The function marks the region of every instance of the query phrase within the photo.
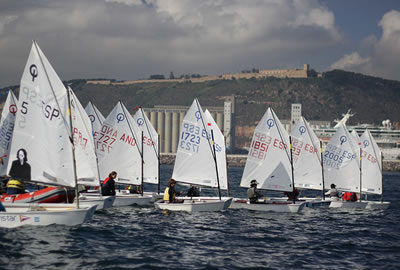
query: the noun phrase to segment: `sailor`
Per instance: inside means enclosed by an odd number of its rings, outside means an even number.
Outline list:
[[[188,191],[187,192],[187,196],[190,197],[198,197],[200,196],[200,192],[199,187],[195,185],[191,185]]]
[[[357,199],[357,196],[355,192],[345,192],[343,195],[342,200],[345,201],[353,201],[351,202],[357,201],[358,197]]]
[[[339,195],[338,190],[337,192],[336,186],[335,184],[331,184],[331,188],[327,193],[326,191],[325,195],[329,195],[333,202],[334,201],[338,201]]]
[[[179,201],[175,199],[175,198],[177,194],[179,195],[183,193],[182,191],[180,192],[178,192],[175,190],[176,180],[171,178],[168,183],[168,187],[165,189],[164,194],[163,201],[169,203],[173,203],[180,202],[180,199]]]
[[[114,196],[116,195],[115,188],[115,180],[117,176],[117,173],[114,171],[112,171],[109,175],[104,181],[102,187],[102,195],[105,196]]]
[[[258,199],[263,197],[263,194],[257,189],[257,185],[258,183],[255,179],[250,181],[250,187],[247,192],[250,203],[258,203]]]
[[[7,184],[7,194],[10,195],[17,194],[21,194],[25,193],[25,191],[23,181],[26,180],[30,180],[31,176],[31,168],[29,163],[27,163],[27,154],[26,150],[21,148],[17,152],[17,159],[12,162],[11,168],[9,174],[11,177]]]
[[[295,188],[294,191],[290,192],[284,192],[284,196],[285,194],[288,198],[288,202],[289,201],[297,200],[297,198],[299,194],[299,192],[297,188]]]

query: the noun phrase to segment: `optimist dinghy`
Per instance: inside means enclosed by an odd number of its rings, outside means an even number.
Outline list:
[[[45,185],[73,187],[77,195],[77,172],[75,156],[75,149],[78,145],[73,134],[76,131],[71,118],[69,93],[49,62],[34,40],[21,81],[18,110],[16,118],[10,153],[14,156],[19,156],[17,162],[9,160],[7,171],[12,171],[24,175],[23,180],[38,182]],[[38,225],[60,224],[67,225],[75,225],[80,224],[90,219],[96,206],[84,207],[79,207],[79,200],[76,205],[61,209],[56,204],[51,207],[34,207],[16,203],[6,206],[6,212],[1,212],[2,227],[17,227],[25,224]]]
[[[245,188],[249,188],[251,180],[256,180],[259,184],[261,189],[284,192],[294,192],[294,179],[292,157],[289,147],[291,145],[289,136],[283,127],[280,121],[271,108],[269,108],[255,129],[249,151],[241,181],[240,186]],[[305,205],[305,202],[261,199],[256,203],[250,203],[247,198],[235,198],[232,203],[231,208],[239,208],[260,211],[287,212],[301,212]]]
[[[186,114],[182,122],[181,132],[172,178],[181,183],[203,186],[207,187],[218,188],[219,197],[181,197],[177,198],[181,202],[171,203],[161,200],[154,203],[156,208],[173,211],[185,211],[189,212],[212,211],[220,211],[228,208],[232,200],[232,197],[221,197],[220,189],[228,190],[228,182],[226,168],[225,144],[223,136],[208,111],[204,114],[197,99],[195,99]]]

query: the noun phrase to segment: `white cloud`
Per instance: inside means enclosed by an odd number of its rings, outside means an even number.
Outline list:
[[[99,77],[111,77],[119,79],[130,79],[147,77],[151,74],[174,72],[181,73],[219,74],[225,72],[234,72],[253,67],[268,68],[286,67],[295,65],[301,67],[306,59],[317,57],[316,51],[325,50],[341,42],[341,37],[336,27],[334,14],[316,0],[301,1],[297,0],[257,0],[251,1],[229,0],[90,0],[51,1],[39,0],[33,2],[26,0],[17,1],[5,0],[0,8],[0,16],[10,16],[15,19],[10,23],[2,23],[0,18],[0,53],[3,57],[0,63],[0,86],[19,83],[20,76],[30,47],[30,40],[35,39],[39,44],[63,79]]]
[[[370,62],[370,58],[362,58],[358,52],[354,52],[354,53],[346,55],[345,55],[339,60],[333,64],[331,66],[332,69],[342,69],[347,70],[358,69],[362,68],[362,66],[367,64]]]
[[[359,53],[355,52],[349,55],[346,55],[332,65],[331,68],[337,68],[351,71],[358,72],[390,79],[400,80],[400,75],[398,71],[400,64],[400,12],[393,10],[386,13],[379,22],[379,25],[382,29],[382,35],[380,39],[377,39],[374,35],[369,36],[362,41],[361,46],[371,48],[368,56],[361,57]]]

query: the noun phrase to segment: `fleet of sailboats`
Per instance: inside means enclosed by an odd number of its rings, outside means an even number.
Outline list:
[[[95,210],[121,205],[152,205],[162,210],[195,212],[224,210],[229,207],[260,211],[289,212],[301,212],[307,203],[325,205],[342,208],[387,209],[391,203],[383,200],[382,156],[380,150],[370,132],[366,130],[360,138],[356,132],[349,133],[344,123],[339,125],[336,132],[323,151],[321,143],[306,120],[302,118],[294,125],[290,137],[273,110],[269,107],[255,129],[239,187],[249,188],[251,181],[256,180],[261,190],[280,192],[295,192],[295,188],[315,190],[322,194],[316,198],[304,198],[289,200],[278,198],[261,198],[254,204],[246,198],[229,198],[229,184],[227,170],[225,138],[209,111],[202,109],[196,98],[183,118],[172,178],[181,184],[214,189],[217,196],[179,197],[177,202],[170,203],[161,199],[160,182],[160,144],[158,135],[142,108],[138,108],[133,117],[122,102],[118,102],[106,119],[91,101],[84,109],[70,87],[64,85],[39,47],[34,40],[22,77],[18,101],[13,92],[9,91],[0,119],[0,175],[5,176],[14,170],[24,171],[24,175],[29,175],[29,181],[40,185],[62,187],[75,190],[75,204],[4,203],[7,212],[0,212],[0,227],[17,227],[25,225],[47,225],[54,224],[77,225],[90,220]],[[118,189],[115,196],[101,196],[101,180],[106,178],[112,170],[118,172],[117,185],[141,187],[134,194],[131,189]],[[350,202],[341,200],[333,201],[324,198],[324,192],[333,183],[339,191],[359,193],[359,200]],[[157,193],[144,191],[144,183],[157,185]],[[100,188],[79,194],[79,186]],[[382,199],[374,201],[367,200],[368,196],[379,195]],[[224,190],[227,196],[221,195]]]

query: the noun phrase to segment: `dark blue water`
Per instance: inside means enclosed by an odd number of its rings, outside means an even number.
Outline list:
[[[392,203],[387,211],[346,211],[331,209],[311,209],[300,214],[257,212],[241,210],[230,210],[213,213],[187,213],[181,212],[165,214],[150,207],[126,207],[114,208],[97,213],[90,223],[74,227],[58,226],[38,227],[25,227],[14,229],[0,229],[0,269],[171,269],[400,269],[400,173],[384,174],[385,198]],[[232,195],[238,197],[245,196],[245,190],[238,187],[243,168],[231,168],[229,171]],[[172,167],[163,166],[162,171],[162,181],[166,182],[172,171]]]

